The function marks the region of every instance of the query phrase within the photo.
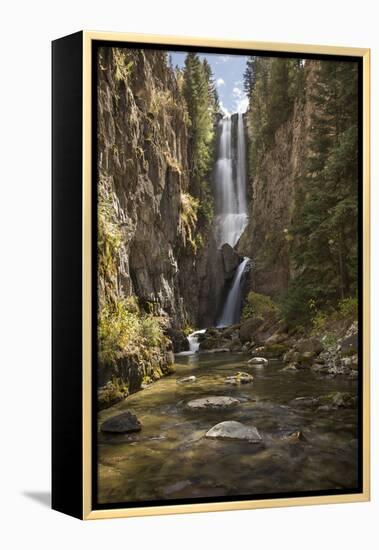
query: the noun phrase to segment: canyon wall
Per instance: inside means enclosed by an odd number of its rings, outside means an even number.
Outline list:
[[[300,97],[295,98],[292,112],[286,121],[277,128],[272,142],[262,154],[254,176],[249,178],[248,186],[249,222],[238,244],[238,251],[241,255],[251,257],[254,267],[250,273],[249,289],[259,293],[276,296],[286,289],[293,274],[294,267],[291,263],[289,253],[289,232],[294,212],[296,188],[301,184],[300,179],[303,174],[307,156],[310,130],[315,106],[313,94],[318,61],[307,61],[305,67],[304,88]],[[247,116],[249,142],[254,139],[254,130]]]

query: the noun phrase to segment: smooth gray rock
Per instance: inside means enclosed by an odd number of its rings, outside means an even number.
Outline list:
[[[188,402],[186,407],[192,410],[217,409],[223,409],[232,407],[236,406],[241,402],[237,399],[232,397],[226,396],[210,396],[207,397],[196,399]]]
[[[105,421],[101,426],[101,431],[107,433],[124,433],[135,432],[140,431],[142,427],[140,422],[134,414],[128,411],[127,411]]]
[[[196,376],[187,376],[189,377],[185,377],[178,379],[177,378],[177,383],[180,384],[184,384],[194,382],[196,381]]]
[[[249,360],[248,359],[248,364],[259,365],[266,365],[268,364],[268,360],[266,358],[260,357],[254,357]]]
[[[258,443],[262,441],[262,438],[258,431],[256,427],[252,426],[247,426],[239,422],[235,421],[224,421],[214,426],[206,433],[205,437],[209,438],[224,439],[242,440],[246,440],[252,443]]]

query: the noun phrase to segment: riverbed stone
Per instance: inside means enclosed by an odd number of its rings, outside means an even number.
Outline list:
[[[140,422],[137,418],[135,414],[131,413],[130,411],[126,411],[105,421],[101,426],[101,431],[107,433],[125,433],[136,432],[141,430],[142,426]]]
[[[299,430],[283,435],[281,438],[282,440],[287,442],[290,443],[300,441],[305,439],[302,432]]]
[[[255,365],[260,365],[264,366],[268,364],[268,360],[266,358],[260,357],[254,357],[249,360],[248,359],[248,364]]]
[[[235,421],[224,421],[214,426],[206,433],[205,437],[208,438],[225,439],[240,440],[244,440],[248,441],[252,443],[258,443],[262,442],[262,438],[258,431],[256,427],[252,426],[247,426],[239,422]]]
[[[282,369],[281,368],[281,372],[297,372],[299,370],[298,365],[299,364],[293,363],[290,364],[286,366]]]
[[[228,385],[229,384],[235,385],[252,383],[254,378],[253,376],[247,373],[243,372],[238,372],[236,373],[238,374],[227,377],[225,381]]]
[[[209,397],[200,398],[193,400],[189,401],[186,405],[187,408],[192,410],[219,409],[225,409],[237,406],[241,402],[237,399],[229,396],[207,396]]]
[[[185,377],[177,379],[177,383],[179,384],[183,384],[195,382],[196,380],[196,376],[188,376],[186,377]]]

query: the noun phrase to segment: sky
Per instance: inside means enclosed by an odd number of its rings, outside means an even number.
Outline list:
[[[248,105],[248,100],[246,94],[243,89],[243,75],[248,57],[244,56],[230,54],[226,55],[214,54],[201,54],[198,56],[202,59],[206,58],[212,69],[220,100],[220,106],[224,114],[230,114],[236,112],[245,112]],[[184,65],[184,61],[186,56],[186,52],[173,52],[169,52],[172,58],[173,66],[178,65],[181,69]]]

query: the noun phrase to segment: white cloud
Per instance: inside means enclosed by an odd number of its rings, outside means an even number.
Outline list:
[[[220,55],[217,57],[216,64],[224,63],[228,61],[232,57],[229,55]]]
[[[223,78],[218,78],[216,81],[216,86],[218,87],[225,86],[225,82]]]
[[[226,116],[230,116],[230,112],[228,110],[223,104],[222,100],[220,100],[219,103],[219,108],[223,115]]]
[[[235,86],[232,91],[232,95],[234,99],[234,110],[239,113],[243,113],[247,111],[248,105],[248,98],[245,92],[240,88],[236,86]]]

